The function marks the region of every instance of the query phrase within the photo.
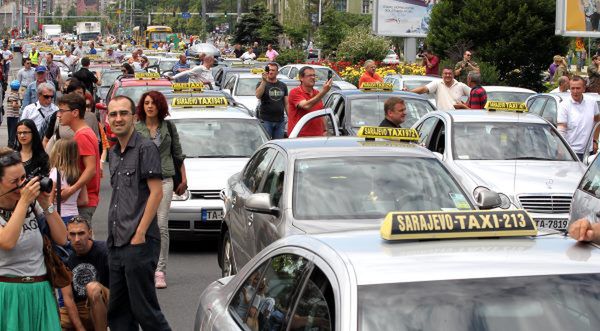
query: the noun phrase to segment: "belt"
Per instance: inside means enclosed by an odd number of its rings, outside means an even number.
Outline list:
[[[30,283],[46,281],[48,279],[46,274],[42,276],[34,276],[16,277],[12,277],[0,276],[0,282],[13,283]]]

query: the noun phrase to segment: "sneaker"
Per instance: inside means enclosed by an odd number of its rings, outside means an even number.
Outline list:
[[[164,272],[156,271],[155,274],[155,287],[158,289],[162,289],[167,287],[165,276],[165,274]]]

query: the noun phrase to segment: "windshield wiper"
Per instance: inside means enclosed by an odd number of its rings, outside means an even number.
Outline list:
[[[539,157],[525,156],[521,156],[523,157],[508,158],[505,160],[546,160],[557,161],[556,159],[550,158]]]

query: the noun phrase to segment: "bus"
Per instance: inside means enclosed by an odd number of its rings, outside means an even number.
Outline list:
[[[138,26],[134,27],[132,32],[133,38],[138,46],[143,46],[150,49],[154,42],[163,42],[163,43],[167,42],[168,36],[172,34],[172,28],[168,26],[148,26],[146,30],[142,32],[141,28]]]

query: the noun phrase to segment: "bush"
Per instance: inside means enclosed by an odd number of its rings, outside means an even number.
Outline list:
[[[290,64],[301,63],[305,62],[306,56],[302,50],[298,49],[283,49],[279,51],[279,55],[276,60],[276,62],[283,66],[283,65]]]
[[[473,60],[479,65],[482,83],[482,85],[506,85],[500,82],[499,77],[499,72],[497,68],[493,65],[489,63],[481,61],[480,62],[478,58]],[[440,62],[440,75],[442,68],[447,66],[453,68],[456,63],[451,60],[447,59]]]
[[[369,30],[362,28],[355,28],[348,34],[338,46],[337,57],[338,60],[345,60],[356,63],[370,59],[377,61],[380,61],[384,59],[390,47],[390,41],[382,37],[372,35]]]

